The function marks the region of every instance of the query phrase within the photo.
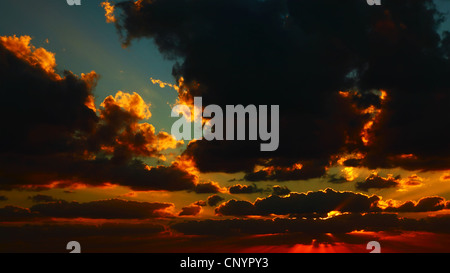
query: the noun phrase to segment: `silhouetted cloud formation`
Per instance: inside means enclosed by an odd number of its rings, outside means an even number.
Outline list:
[[[196,204],[192,204],[188,206],[182,208],[182,211],[177,215],[182,216],[195,216],[199,214],[202,210],[201,206]]]
[[[56,199],[53,197],[48,195],[38,194],[33,196],[31,196],[27,198],[31,200],[35,203],[45,203],[58,201],[58,199]]]
[[[171,208],[175,205],[167,203],[153,203],[145,202],[129,201],[118,199],[111,199],[109,200],[103,200],[84,203],[75,202],[59,201],[50,203],[38,204],[31,207],[30,210],[33,213],[37,213],[44,217],[69,218],[82,218],[105,219],[145,219],[159,217],[168,217],[173,216],[167,209]]]
[[[291,192],[290,189],[285,186],[281,186],[277,185],[275,186],[273,186],[272,191],[273,189],[273,193],[271,194],[278,196],[283,196],[287,195]]]
[[[443,233],[449,233],[448,225],[450,224],[450,218],[448,215],[432,217],[428,217],[420,219],[400,218],[395,214],[368,214],[362,215],[358,213],[337,216],[327,219],[289,219],[277,218],[273,220],[261,219],[237,219],[215,220],[192,221],[177,223],[171,226],[174,229],[188,235],[204,235],[227,236],[242,234],[263,234],[292,233],[299,232],[316,235],[325,233],[340,234],[361,230],[370,231],[383,231],[387,230],[394,231],[408,230],[417,231],[425,231]]]

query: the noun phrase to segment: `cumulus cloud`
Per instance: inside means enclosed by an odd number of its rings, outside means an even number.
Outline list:
[[[43,217],[68,218],[81,218],[104,219],[144,219],[162,217],[171,217],[170,209],[173,209],[174,205],[169,203],[153,203],[145,202],[129,201],[118,199],[111,199],[107,200],[102,200],[83,203],[75,202],[59,201],[34,205],[29,209],[33,213],[37,213]]]
[[[379,176],[376,174],[371,174],[362,182],[357,182],[356,185],[356,189],[367,191],[370,189],[377,189],[392,188],[399,187],[400,185],[400,176],[392,177],[394,176],[389,176],[386,178]]]
[[[182,208],[182,211],[177,215],[182,216],[196,216],[201,213],[202,209],[203,208],[199,205],[196,204],[192,204],[188,206]]]
[[[179,90],[180,98],[187,102],[186,97],[202,96],[204,104],[231,105],[243,104],[280,105],[280,148],[274,153],[259,153],[257,142],[243,142],[199,141],[190,143],[185,154],[193,157],[201,172],[247,172],[247,181],[272,180],[300,180],[324,176],[333,156],[342,152],[360,152],[364,157],[347,161],[348,166],[366,166],[370,168],[387,168],[402,167],[409,170],[442,170],[450,168],[449,148],[450,123],[450,82],[445,75],[450,69],[450,35],[437,33],[443,17],[437,10],[432,0],[392,2],[383,3],[383,8],[369,8],[358,0],[347,1],[343,3],[330,0],[312,1],[293,1],[221,0],[212,5],[207,1],[164,0],[123,1],[114,5],[122,13],[115,23],[122,35],[124,45],[129,45],[133,40],[145,37],[154,39],[159,49],[166,57],[181,60],[173,69],[175,80],[184,78]],[[253,172],[257,164],[276,170],[271,172],[260,170]],[[305,166],[301,169],[291,169],[292,164],[300,163]],[[299,73],[299,65],[306,68]]]
[[[258,188],[255,184],[251,185],[247,185],[235,184],[237,185],[230,186],[228,189],[229,193],[232,194],[243,194],[262,193],[264,190],[262,188]]]
[[[141,223],[106,223],[91,225],[93,224],[64,223],[56,224],[52,223],[36,224],[32,224],[20,226],[0,225],[0,239],[2,243],[0,246],[0,252],[12,253],[17,252],[35,253],[40,252],[60,253],[63,252],[67,253],[66,246],[69,238],[81,242],[83,252],[122,252],[126,246],[130,252],[135,251],[138,244],[145,238],[152,238],[164,232],[165,226],[154,223],[143,222]],[[149,249],[147,244],[143,249]],[[87,244],[83,242],[90,242]]]
[[[0,80],[2,84],[0,91],[5,104],[0,110],[0,119],[6,131],[0,137],[1,148],[0,161],[0,190],[21,189],[41,190],[57,187],[69,187],[74,184],[83,184],[98,186],[107,183],[124,185],[136,190],[183,190],[194,189],[199,178],[173,165],[169,166],[149,167],[141,161],[141,157],[152,157],[164,160],[163,151],[178,147],[182,142],[176,141],[169,133],[156,131],[153,125],[141,121],[151,117],[150,106],[136,93],[130,94],[120,91],[114,96],[108,96],[97,110],[94,103],[94,89],[99,76],[95,71],[79,76],[65,70],[62,76],[55,72],[56,63],[54,54],[44,49],[34,47],[29,36],[16,37],[16,36],[0,38]]]
[[[412,201],[407,201],[402,204],[395,206],[396,205],[391,205],[386,208],[385,207],[385,211],[394,212],[425,212],[436,211],[444,209],[450,209],[450,202],[445,200],[443,197],[435,196],[428,197],[424,197],[416,202]]]

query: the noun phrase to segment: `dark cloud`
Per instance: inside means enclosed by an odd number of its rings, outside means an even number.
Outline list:
[[[42,203],[55,202],[60,200],[54,198],[54,197],[47,195],[38,194],[33,196],[28,197],[28,199],[33,201],[35,203]]]
[[[341,184],[349,181],[344,177],[336,174],[331,174],[333,175],[329,175],[328,183]]]
[[[448,215],[442,216],[430,217],[419,219],[400,218],[395,214],[365,214],[354,213],[350,214],[346,214],[326,219],[297,219],[277,218],[272,220],[256,219],[238,219],[216,220],[203,220],[191,221],[173,224],[171,228],[187,235],[204,235],[227,236],[247,234],[263,234],[294,233],[299,232],[309,234],[323,234],[327,233],[336,234],[343,234],[355,231],[403,231],[407,230],[412,231],[423,231],[445,233],[449,233],[448,225],[450,224],[450,218]]]
[[[59,224],[49,223],[39,224],[35,225],[31,224],[22,226],[0,225],[0,240],[2,243],[0,246],[0,252],[5,253],[22,252],[29,253],[47,252],[54,253],[68,253],[66,246],[69,241],[76,241],[80,242],[82,248],[82,252],[122,252],[125,247],[131,252],[136,251],[136,248],[143,239],[153,238],[164,231],[165,227],[159,224],[145,222],[136,224],[130,223],[107,223],[91,225],[64,223]],[[139,246],[149,251],[149,245]]]
[[[193,190],[194,192],[199,194],[208,193],[218,193],[222,190],[219,184],[215,182],[210,181],[208,182],[198,183]]]
[[[206,206],[207,206],[207,202],[203,200],[200,200],[195,202],[192,204],[199,206],[203,206],[201,207]]]
[[[74,183],[78,183],[97,186],[107,183],[118,184],[137,190],[164,190],[173,191],[194,189],[197,177],[175,166],[151,168],[139,161],[139,157],[152,157],[161,158],[161,151],[177,147],[180,143],[164,132],[156,133],[154,127],[147,123],[137,123],[151,116],[147,105],[138,94],[128,94],[121,92],[104,100],[101,109],[95,108],[93,91],[99,76],[94,72],[78,76],[69,71],[64,71],[63,77],[55,73],[56,62],[53,54],[42,48],[37,49],[30,44],[31,38],[27,36],[19,37],[0,37],[0,82],[2,82],[0,93],[5,104],[0,111],[0,119],[6,131],[0,138],[0,190],[20,189],[43,190],[52,187],[67,187]]]
[[[7,197],[2,195],[1,197],[0,195],[0,202],[5,201],[9,200],[8,199]]]
[[[195,216],[201,213],[202,209],[200,205],[193,204],[189,206],[187,206],[182,208],[182,211],[177,215],[182,216]]]
[[[324,191],[310,192],[306,193],[292,193],[288,196],[282,197],[274,195],[264,198],[257,199],[254,203],[244,201],[230,200],[216,208],[216,213],[222,215],[234,215],[238,216],[253,215],[263,215],[276,214],[280,215],[299,214],[307,214],[314,213],[325,214],[331,211],[350,212],[362,212],[381,211],[377,204],[380,199],[380,197],[374,195],[370,196],[351,192],[339,192],[329,188]]]
[[[207,198],[207,202],[209,206],[213,206],[213,207],[215,206],[222,201],[225,200],[224,198],[219,195],[215,194],[215,195],[210,196]]]
[[[237,185],[230,186],[229,189],[228,188],[230,194],[243,194],[262,193],[264,190],[262,188],[258,188],[255,184],[251,185],[247,185],[235,184]]]
[[[167,209],[173,208],[174,204],[164,203],[153,203],[145,202],[129,201],[118,199],[112,199],[108,200],[103,200],[84,203],[61,201],[35,205],[30,208],[31,213],[37,213],[43,217],[66,218],[81,218],[104,219],[144,219],[160,217],[168,217],[173,216]]]
[[[376,174],[371,174],[362,182],[357,182],[356,185],[356,189],[367,191],[370,189],[376,189],[393,188],[398,187],[400,184],[400,176],[398,176],[394,177],[390,176],[386,178],[379,176]]]
[[[436,196],[431,197],[426,197],[422,198],[417,202],[407,201],[402,204],[398,206],[390,206],[385,209],[385,211],[392,212],[423,212],[436,211],[450,208],[449,203],[450,202],[446,202],[444,198]]]
[[[25,221],[29,221],[39,217],[41,216],[38,213],[32,212],[28,209],[15,206],[6,206],[2,208],[0,208],[0,222],[8,222]]]
[[[296,180],[323,176],[332,155],[345,151],[365,153],[365,159],[345,162],[350,166],[367,166],[371,168],[385,168],[402,167],[409,170],[433,170],[450,168],[450,145],[447,140],[450,136],[450,82],[446,76],[450,70],[450,36],[447,32],[441,37],[437,32],[442,17],[431,0],[417,1],[411,0],[386,2],[380,7],[369,6],[364,1],[352,0],[338,3],[332,0],[310,1],[247,0],[217,1],[164,0],[150,1],[145,0],[135,4],[132,0],[115,4],[121,15],[117,23],[127,46],[134,39],[145,37],[153,38],[164,56],[178,60],[172,72],[175,78],[183,77],[186,93],[180,92],[180,99],[187,101],[194,96],[202,96],[204,104],[233,105],[241,104],[280,105],[280,148],[274,153],[260,153],[256,142],[197,141],[190,144],[185,154],[193,157],[200,171],[247,172],[246,179],[250,181],[267,180]],[[381,112],[367,129],[367,139],[360,138],[364,125],[375,116],[363,110],[372,107]],[[255,165],[281,168],[275,172],[253,172]],[[354,95],[343,98],[337,91],[356,90]],[[300,171],[288,168],[298,162],[306,165]],[[380,97],[379,89],[386,90],[387,97]],[[401,157],[406,154],[414,154],[409,158]]]
[[[339,96],[338,91],[352,85],[345,76],[356,67],[353,50],[360,45],[352,35],[365,35],[368,24],[359,24],[367,13],[364,6],[357,3],[338,5],[332,1],[326,1],[319,6],[302,1],[215,1],[213,6],[207,1],[172,0],[168,1],[142,1],[139,8],[132,1],[115,4],[123,14],[118,23],[127,43],[136,38],[153,37],[163,55],[184,60],[174,67],[174,76],[179,79],[182,75],[189,90],[188,96],[202,96],[204,104],[233,105],[243,104],[268,105],[280,105],[280,147],[275,153],[259,153],[259,143],[248,141],[198,141],[190,144],[185,154],[193,157],[202,172],[217,171],[230,172],[245,171],[251,174],[256,164],[280,167],[288,167],[298,162],[304,164],[302,171],[280,171],[272,175],[264,175],[257,180],[284,180],[306,179],[323,175],[331,154],[336,154],[344,146],[348,134],[352,139],[358,135],[367,117],[360,115],[351,102]],[[322,9],[324,3],[332,6],[333,14],[324,15]],[[319,30],[313,29],[310,22],[320,18],[321,25]],[[250,175],[245,178],[251,182],[257,179]],[[351,12],[352,16],[341,16]],[[229,14],[233,14],[231,22]],[[339,19],[334,20],[339,13]],[[292,133],[293,128],[298,133]]]
[[[68,187],[74,183],[79,183],[94,186],[102,186],[106,183],[116,184],[127,186],[136,191],[164,190],[171,191],[190,190],[195,188],[197,177],[173,165],[168,167],[162,166],[148,168],[148,166],[139,160],[134,160],[125,164],[117,164],[113,160],[103,157],[99,157],[95,159],[77,159],[68,155],[64,156],[49,156],[37,158],[26,158],[19,156],[0,157],[1,168],[3,177],[8,178],[2,181],[0,188],[4,190],[19,189],[23,188],[33,190],[41,190],[48,189],[50,182],[55,181],[64,181],[57,184],[56,187]]]
[[[290,194],[291,191],[285,186],[274,185],[272,190],[273,190],[272,194],[278,196],[284,196]]]

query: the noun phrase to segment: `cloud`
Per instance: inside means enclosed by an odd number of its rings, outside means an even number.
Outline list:
[[[204,207],[202,206],[207,206],[207,202],[203,200],[200,200],[195,202],[194,201],[193,205],[201,206]]]
[[[444,174],[440,177],[441,182],[442,181],[445,181],[450,180],[450,174],[446,173]]]
[[[8,201],[9,199],[5,196],[1,195],[0,198],[0,202],[4,201]]]
[[[114,8],[115,10],[113,3],[112,5],[109,1],[105,1],[101,3],[101,5],[105,10],[105,15],[107,23],[115,23],[116,21],[116,19],[114,13]]]
[[[156,133],[155,127],[151,124],[147,123],[139,123],[139,121],[151,118],[150,106],[136,93],[130,94],[119,91],[114,97],[110,96],[105,99],[101,105],[100,113],[101,121],[93,136],[89,139],[89,143],[94,150],[112,154],[115,161],[124,162],[128,161],[136,156],[155,157],[165,160],[161,152],[168,149],[173,149],[179,147],[184,141],[177,141],[170,134],[163,132]]]
[[[330,174],[326,177],[328,177],[328,182],[330,183],[337,184],[341,184],[350,181],[346,178],[350,178],[345,171],[347,169],[345,168],[343,169],[344,175],[345,176],[336,174]],[[351,178],[353,178],[352,175]]]
[[[237,185],[230,186],[228,189],[229,193],[232,194],[243,194],[262,193],[263,191],[263,189],[257,187],[255,184],[251,185],[247,185],[235,184]]]
[[[28,197],[28,199],[35,203],[46,203],[59,201],[59,200],[54,198],[54,197],[47,195],[37,194],[39,195],[36,195]]]
[[[103,186],[108,183],[110,184],[126,186],[135,191],[172,191],[191,190],[195,188],[198,177],[174,166],[166,166],[150,167],[138,160],[135,160],[125,164],[119,164],[109,159],[100,157],[92,160],[78,159],[68,156],[50,156],[38,158],[25,158],[18,156],[10,156],[8,159],[0,157],[1,167],[3,176],[9,179],[0,184],[0,188],[4,190],[20,189],[37,190],[42,190],[54,188],[65,188],[77,183],[92,186]],[[25,168],[20,166],[28,166]]]
[[[351,192],[340,192],[328,188],[322,191],[303,193],[290,193],[289,196],[282,197],[274,195],[264,198],[259,198],[253,203],[246,201],[230,200],[216,208],[216,213],[220,215],[232,215],[236,216],[259,215],[265,215],[274,214],[278,215],[301,214],[325,214],[332,211],[347,212],[367,212],[380,211],[378,204],[380,197],[374,195],[370,196]]]
[[[192,204],[188,206],[182,208],[182,211],[177,215],[182,216],[196,216],[201,213],[202,209],[202,208],[200,205]]]
[[[207,201],[208,205],[213,207],[215,206],[222,201],[225,200],[224,198],[219,195],[215,194],[216,195],[209,196],[207,199]]]
[[[217,182],[209,181],[210,182],[206,182],[198,183],[193,190],[194,192],[199,194],[208,193],[218,193],[223,191],[223,190]]]
[[[356,185],[356,189],[367,191],[370,189],[377,189],[392,188],[399,187],[400,185],[400,176],[392,177],[394,176],[389,176],[386,178],[381,177],[376,174],[371,174],[362,182],[357,182]]]
[[[37,48],[30,44],[32,38],[29,36],[22,36],[18,37],[14,35],[15,36],[4,36],[0,37],[0,42],[6,49],[15,54],[16,57],[26,61],[32,66],[41,68],[43,70],[48,73],[49,76],[53,76],[57,79],[61,78],[55,74],[55,69],[56,65],[55,54],[48,51],[43,48]]]
[[[153,203],[145,202],[129,201],[118,199],[110,199],[108,200],[102,200],[83,203],[75,202],[59,201],[34,205],[29,209],[33,213],[37,213],[43,217],[66,218],[81,218],[104,219],[145,219],[163,217],[169,217],[174,216],[168,210],[173,209],[174,205],[167,203]]]
[[[392,212],[425,212],[436,211],[444,209],[450,209],[450,203],[443,198],[438,196],[432,196],[430,197],[422,197],[419,201],[415,202],[411,201],[407,201],[400,205],[396,206],[391,205],[386,208],[385,207],[385,211]]]
[[[145,239],[152,238],[164,232],[165,227],[159,224],[143,222],[144,223],[102,223],[93,225],[88,224],[70,223],[49,223],[31,224],[19,226],[4,225],[0,225],[0,240],[2,243],[0,246],[0,252],[12,253],[17,252],[38,253],[45,252],[54,253],[69,252],[66,248],[68,241],[74,240],[80,242],[82,246],[82,252],[123,252],[123,248],[128,248],[129,252],[136,251],[136,247]],[[148,250],[148,245],[139,247]]]
[[[274,185],[272,191],[273,189],[272,195],[281,196],[285,196],[289,194],[290,194],[291,191],[285,186]]]
[[[40,217],[40,215],[39,214],[35,212],[31,212],[30,209],[18,207],[19,206],[13,206],[9,205],[2,208],[0,208],[0,221],[2,222],[6,222],[27,221],[31,221],[36,219]]]
[[[134,39],[151,38],[166,57],[179,60],[173,71],[175,80],[184,79],[178,96],[186,101],[186,97],[202,96],[204,104],[231,105],[244,104],[267,105],[271,104],[280,105],[280,148],[274,153],[259,153],[257,143],[249,141],[199,141],[190,143],[185,154],[192,156],[201,172],[247,172],[247,181],[272,180],[301,180],[324,176],[333,156],[342,152],[360,152],[364,157],[346,162],[347,166],[365,166],[372,169],[401,167],[410,170],[442,170],[450,168],[449,148],[450,124],[450,83],[445,72],[450,70],[450,35],[437,33],[443,18],[431,0],[392,2],[383,3],[383,8],[369,8],[357,0],[340,3],[331,0],[311,1],[293,1],[220,0],[211,5],[208,0],[194,1],[175,0],[169,1],[118,2],[114,7],[121,12],[116,24],[122,36],[124,45],[129,45]],[[264,171],[253,172],[257,164],[279,170],[272,173]],[[300,170],[283,170],[299,162],[305,166]],[[234,19],[229,23],[230,13]]]
[[[124,185],[136,190],[164,190],[173,191],[194,189],[199,178],[173,165],[169,166],[150,167],[141,162],[141,158],[153,157],[164,160],[163,151],[177,147],[182,144],[166,132],[157,132],[152,124],[140,122],[151,117],[150,106],[136,93],[130,94],[120,91],[114,96],[107,97],[98,110],[95,106],[93,92],[99,76],[95,71],[78,76],[69,71],[64,71],[62,77],[55,72],[56,65],[54,54],[43,49],[32,46],[30,37],[2,36],[0,40],[0,80],[2,84],[0,92],[5,105],[0,109],[0,119],[6,131],[0,137],[0,144],[2,152],[0,156],[0,189],[5,190],[19,189],[42,190],[57,187],[65,188],[77,184],[100,186],[106,183]]]
[[[400,218],[395,214],[364,214],[355,213],[351,214],[345,214],[326,219],[310,219],[302,218],[296,219],[278,218],[270,220],[264,219],[237,219],[215,220],[202,220],[182,222],[173,224],[171,227],[177,231],[187,235],[203,235],[226,236],[264,234],[274,234],[287,233],[300,235],[305,234],[317,236],[320,234],[330,233],[336,235],[349,233],[353,231],[395,231],[399,232],[408,231],[423,231],[443,233],[449,233],[445,226],[449,224],[450,218],[448,215],[432,217],[428,217],[420,219]]]

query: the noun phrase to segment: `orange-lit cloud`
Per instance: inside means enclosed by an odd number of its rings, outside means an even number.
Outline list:
[[[50,52],[43,48],[37,48],[29,43],[33,39],[29,36],[22,36],[18,37],[14,35],[15,36],[0,36],[0,42],[5,48],[14,53],[17,57],[26,61],[32,65],[41,67],[45,71],[56,78],[60,78],[55,72],[56,62],[55,58],[55,54]]]
[[[133,94],[125,93],[119,90],[114,97],[112,96],[107,97],[101,106],[106,108],[110,105],[116,105],[122,108],[134,116],[138,119],[148,119],[152,116],[149,108],[150,104],[145,103],[141,96],[135,92]]]

